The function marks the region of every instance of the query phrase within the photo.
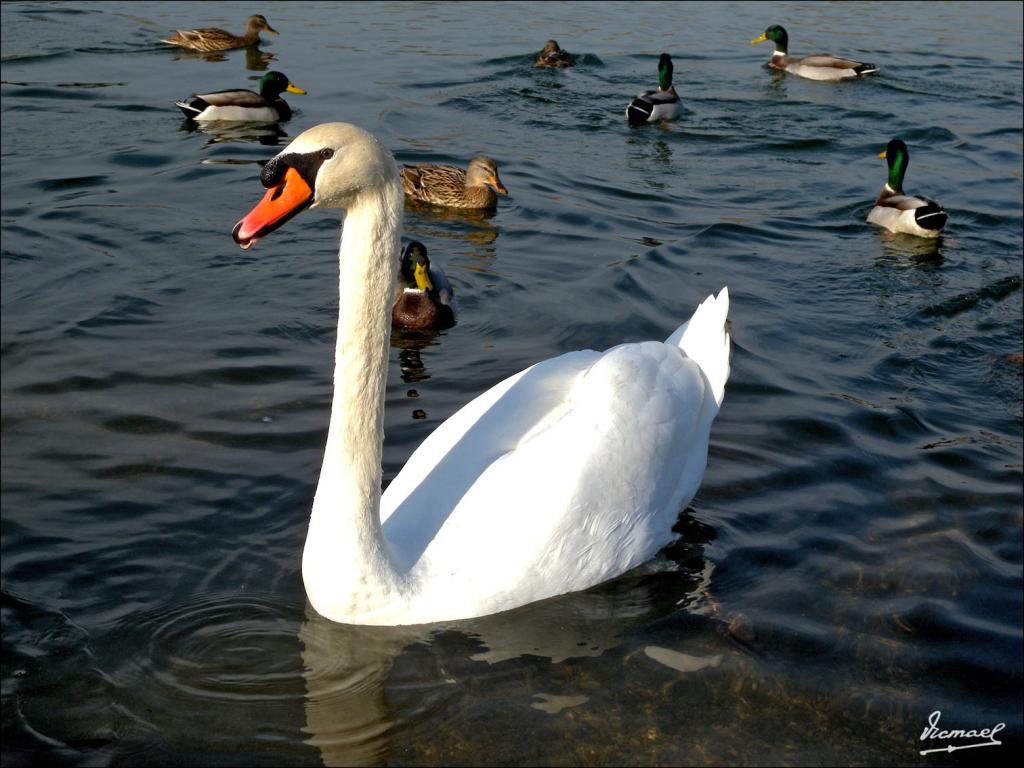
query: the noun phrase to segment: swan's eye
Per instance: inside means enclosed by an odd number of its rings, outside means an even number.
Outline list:
[[[325,148],[320,151],[320,157],[324,160],[330,159],[334,154],[334,150],[330,148]]]

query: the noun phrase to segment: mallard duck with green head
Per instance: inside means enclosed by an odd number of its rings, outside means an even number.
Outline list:
[[[401,169],[401,181],[406,195],[414,201],[440,206],[465,209],[491,209],[497,206],[497,193],[507,195],[508,191],[499,178],[495,161],[488,157],[479,155],[471,159],[466,170],[452,166],[430,164],[404,165]]]
[[[203,52],[219,51],[256,45],[261,42],[259,34],[262,30],[275,35],[279,34],[276,30],[272,29],[264,16],[258,14],[248,17],[245,35],[240,36],[234,35],[222,29],[216,28],[208,28],[176,30],[174,35],[160,41],[168,44]]]
[[[426,247],[418,241],[412,241],[406,248],[402,257],[395,300],[392,310],[392,326],[398,328],[417,330],[448,328],[455,324],[456,305],[453,288],[443,271],[429,260]]]
[[[269,71],[259,79],[259,93],[244,89],[234,89],[202,94],[195,94],[184,100],[175,102],[187,118],[198,121],[242,121],[258,123],[268,123],[291,119],[292,111],[288,104],[280,97],[283,92],[306,94],[305,90],[295,85],[280,71]]]
[[[886,158],[889,171],[888,179],[867,218],[868,222],[884,227],[890,231],[930,238],[938,237],[948,219],[948,215],[937,202],[926,197],[906,195],[903,190],[903,181],[909,162],[909,153],[905,143],[899,139],[892,139],[879,157]]]
[[[659,84],[657,90],[647,91],[638,95],[626,109],[625,113],[629,124],[635,125],[662,120],[671,120],[677,118],[682,111],[679,97],[672,82],[673,72],[673,65],[671,57],[666,53],[662,53],[658,62]]]
[[[812,55],[800,58],[788,55],[788,34],[781,25],[774,25],[769,27],[758,37],[751,41],[751,45],[770,40],[774,43],[774,51],[768,63],[769,67],[814,80],[835,81],[863,76],[878,71],[876,65],[824,54]]]

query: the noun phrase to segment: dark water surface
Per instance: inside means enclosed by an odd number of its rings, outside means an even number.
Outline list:
[[[1022,32],[1020,4],[285,4],[60,2],[2,4],[2,434],[3,762],[94,765],[791,763],[934,765],[1010,757],[1021,746],[1022,368]],[[474,395],[535,361],[569,350],[665,336],[709,293],[730,286],[733,371],[712,437],[705,483],[677,526],[683,537],[646,567],[602,587],[484,619],[413,630],[336,626],[311,614],[300,579],[300,557],[329,417],[337,293],[337,215],[309,212],[246,253],[231,242],[231,226],[260,197],[259,166],[287,137],[189,132],[172,102],[190,93],[249,84],[267,56],[310,95],[287,97],[297,112],[285,134],[333,119],[354,122],[379,135],[401,161],[464,162],[478,151],[494,156],[511,194],[490,218],[407,210],[406,227],[447,270],[463,305],[459,325],[435,336],[394,335],[386,413],[385,480],[391,480],[423,437]],[[911,147],[907,188],[938,198],[951,217],[937,245],[881,232],[863,221],[886,173],[876,154],[896,135]],[[789,27],[793,53],[837,52],[880,64],[877,77],[834,85],[774,74],[761,66],[771,52],[748,42],[774,21]],[[280,33],[257,54],[236,50],[213,62],[154,43],[171,27],[208,24],[240,31],[249,12],[263,12]],[[672,52],[686,111],[676,124],[629,129],[621,112],[634,93],[653,84],[660,51]],[[935,709],[948,727],[981,729],[1004,721],[1003,746],[920,756],[922,728]],[[582,58],[571,71],[536,71],[531,57],[550,36]]]

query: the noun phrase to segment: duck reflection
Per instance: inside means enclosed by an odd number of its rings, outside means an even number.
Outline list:
[[[250,46],[243,49],[245,57],[245,69],[251,71],[266,71],[270,63],[277,57],[273,53],[260,50],[258,46]],[[174,60],[201,60],[213,63],[227,61],[233,50],[201,52],[182,48],[175,51]]]
[[[217,144],[237,142],[250,142],[270,146],[275,146],[281,144],[283,139],[289,136],[277,123],[251,123],[232,121],[196,121],[187,119],[182,122],[180,130],[190,133],[197,132],[205,134],[208,138],[206,146]]]
[[[317,615],[308,604],[300,633],[306,694],[304,705],[306,742],[320,750],[324,765],[381,765],[390,759],[395,735],[407,731],[400,726],[461,691],[461,683],[506,674],[497,664],[522,657],[539,657],[553,664],[580,657],[596,657],[620,644],[622,635],[681,610],[697,614],[713,613],[706,597],[713,566],[704,556],[704,545],[714,537],[713,530],[695,520],[687,509],[674,528],[684,537],[663,550],[656,559],[617,579],[584,592],[563,595],[500,614],[461,621],[403,627],[366,627],[333,623]],[[395,703],[412,694],[415,701],[404,707]],[[536,696],[524,681],[523,700]]]
[[[883,247],[884,255],[877,257],[878,261],[908,260],[922,266],[940,266],[944,260],[942,253],[943,239],[941,235],[936,238],[923,238],[879,229],[877,235]]]
[[[244,49],[245,53],[245,66],[247,70],[254,71],[266,71],[271,61],[276,58],[273,53],[260,50],[257,46],[251,46]]]
[[[654,189],[661,190],[667,189],[670,185],[662,180],[666,173],[672,174],[673,170],[673,151],[670,145],[663,139],[658,139],[652,142],[647,136],[640,135],[627,138],[627,143],[630,147],[629,167],[639,171],[646,185]],[[675,130],[666,124],[665,130]]]
[[[784,71],[772,68],[766,63],[763,68],[768,69],[771,75],[764,88],[766,95],[775,96],[786,95],[786,77]]]
[[[488,262],[497,258],[495,243],[501,231],[490,222],[496,211],[447,209],[410,202],[407,198],[405,208],[405,231],[416,233],[417,239],[427,241],[446,241],[451,244],[438,249],[445,254],[449,265],[454,257],[461,257]],[[462,268],[477,272],[477,268],[463,263]]]
[[[438,345],[443,332],[436,330],[410,330],[394,328],[390,340],[390,347],[399,350],[399,362],[402,381],[406,383],[413,383],[428,380],[430,376],[421,357],[421,351],[429,347]]]
[[[455,224],[459,234],[467,236],[475,234],[486,234],[490,242],[497,237],[497,230],[490,222],[497,214],[497,209],[464,209],[436,206],[411,200],[407,197],[405,203],[405,212],[414,219],[426,225],[433,223]]]

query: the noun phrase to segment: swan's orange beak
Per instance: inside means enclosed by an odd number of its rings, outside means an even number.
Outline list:
[[[264,197],[256,207],[236,224],[232,232],[233,239],[244,249],[250,248],[260,239],[282,225],[313,202],[314,192],[296,169],[289,166],[281,183],[268,189]]]

